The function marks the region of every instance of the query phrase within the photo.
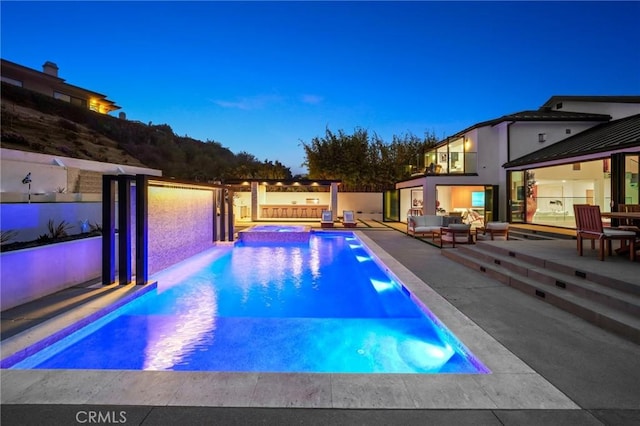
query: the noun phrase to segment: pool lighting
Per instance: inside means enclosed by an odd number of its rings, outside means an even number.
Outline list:
[[[370,280],[375,290],[379,293],[392,289],[394,286],[393,282],[389,281],[382,281],[374,279]]]
[[[448,344],[441,346],[436,345],[423,341],[412,339],[400,343],[397,350],[405,361],[421,369],[431,371],[441,367],[455,354],[453,348]]]
[[[371,257],[369,256],[364,256],[356,255],[356,259],[360,262],[370,261],[371,259]]]

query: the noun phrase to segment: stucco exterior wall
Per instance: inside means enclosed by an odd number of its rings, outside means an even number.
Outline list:
[[[58,188],[67,188],[67,172],[66,168],[54,165],[40,164],[35,165],[29,162],[21,161],[7,160],[3,158],[0,170],[0,192],[18,192],[27,194],[28,190],[28,185],[21,182],[29,172],[31,175],[31,194],[57,192]]]
[[[514,160],[538,150],[545,148],[559,141],[575,135],[585,130],[601,123],[602,122],[517,122],[510,127],[510,143],[509,161]],[[545,133],[545,142],[539,142],[538,134]],[[570,129],[571,133],[566,133],[566,129]]]
[[[620,103],[598,102],[563,101],[562,102],[562,109],[557,109],[555,105],[551,108],[559,111],[565,111],[591,113],[606,114],[611,115],[612,120],[615,120],[633,115],[640,114],[640,104],[632,103]]]

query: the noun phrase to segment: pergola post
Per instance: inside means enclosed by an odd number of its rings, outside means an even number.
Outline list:
[[[258,190],[259,186],[257,181],[252,181],[251,184],[251,220],[254,222],[258,220],[259,207],[258,194]]]
[[[112,175],[103,175],[102,186],[102,285],[112,285],[115,281],[115,214],[116,177]]]
[[[232,189],[227,189],[228,197],[227,195],[228,209],[228,241],[234,241],[234,193]]]
[[[129,284],[132,280],[131,253],[131,176],[125,175],[118,175],[118,182],[118,255],[119,285]]]
[[[145,285],[148,281],[148,176],[144,175],[136,175],[136,285]]]
[[[330,208],[332,212],[332,220],[336,220],[338,213],[338,183],[336,182],[331,182],[330,187]]]
[[[215,189],[212,192],[212,210],[213,208],[212,217],[212,242],[218,241],[218,210],[217,206],[218,200],[218,194],[219,190]]]
[[[220,204],[219,228],[220,236],[219,241],[226,241],[226,206],[227,190],[223,188],[220,191],[221,195]]]

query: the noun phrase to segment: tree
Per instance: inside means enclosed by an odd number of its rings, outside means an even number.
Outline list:
[[[410,176],[411,170],[411,165],[419,166],[423,159],[426,151],[436,144],[437,140],[433,134],[426,133],[422,139],[410,133],[398,136],[394,135],[391,143],[387,143],[375,133],[371,135],[367,129],[356,128],[351,136],[340,129],[336,134],[327,128],[323,137],[314,137],[309,143],[301,142],[305,153],[306,159],[304,163],[309,171],[309,177],[313,179],[342,179],[341,191],[380,191],[392,188],[394,183]]]

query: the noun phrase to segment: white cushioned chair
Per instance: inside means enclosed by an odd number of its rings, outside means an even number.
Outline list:
[[[475,229],[476,235],[476,241],[481,240],[509,240],[509,223],[505,222],[487,222],[484,227],[477,228]]]
[[[331,210],[322,210],[321,217],[321,228],[333,228],[334,224]]]
[[[451,224],[447,227],[442,227],[440,231],[440,247],[442,248],[444,243],[451,243],[454,248],[456,244],[472,244],[473,240],[471,234],[471,224]]]

